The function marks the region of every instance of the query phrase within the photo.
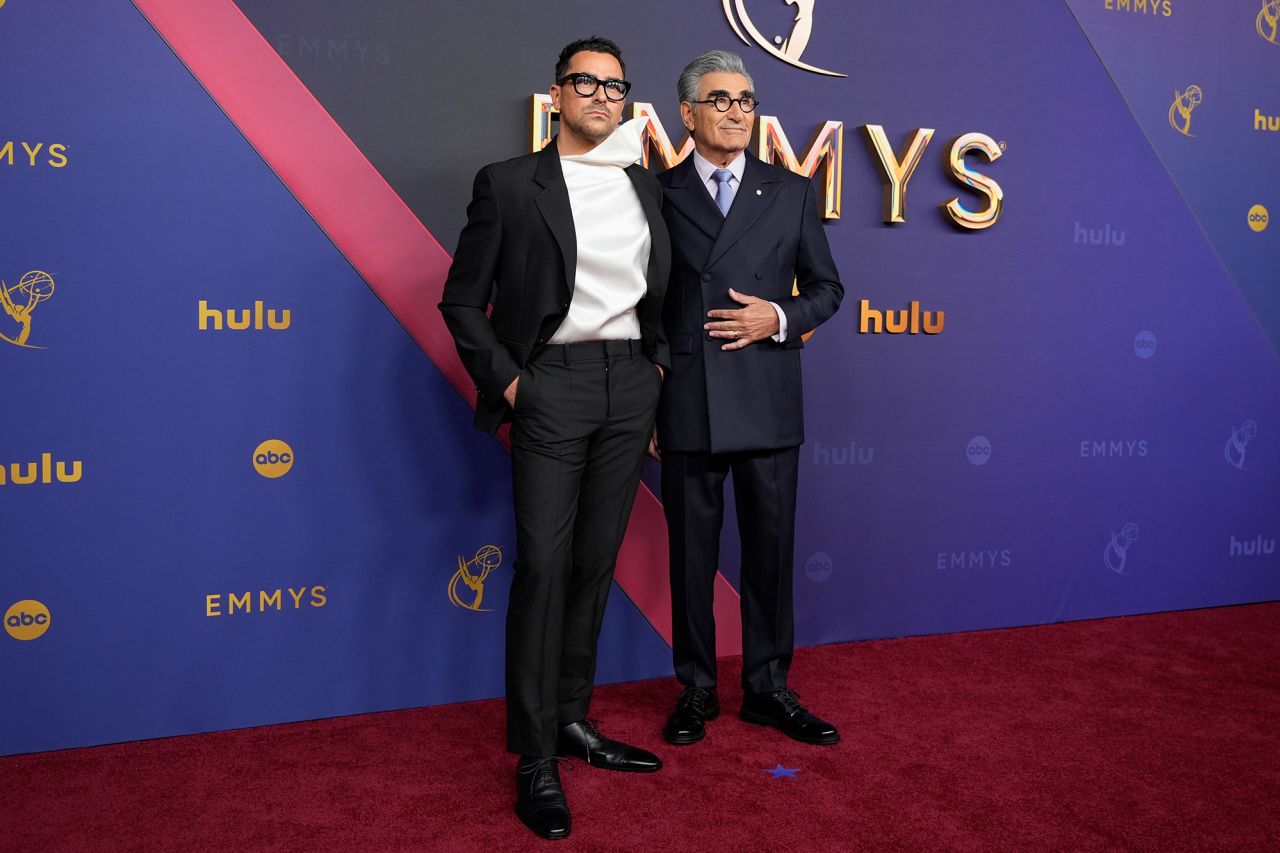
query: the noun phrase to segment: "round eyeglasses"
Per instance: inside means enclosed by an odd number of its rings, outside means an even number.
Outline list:
[[[573,89],[580,97],[589,97],[595,94],[598,88],[603,85],[606,98],[610,101],[616,102],[624,100],[631,87],[631,83],[625,80],[610,79],[602,81],[594,75],[586,73],[578,73],[564,76],[556,81],[557,85],[563,85],[568,82],[572,82]]]
[[[753,95],[744,95],[735,99],[725,95],[718,95],[704,100],[690,102],[696,104],[712,104],[718,112],[727,112],[736,102],[744,113],[751,113],[758,107],[759,103]]]

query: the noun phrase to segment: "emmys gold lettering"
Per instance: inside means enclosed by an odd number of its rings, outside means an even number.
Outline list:
[[[818,126],[801,154],[795,152],[777,116],[760,115],[754,125],[752,147],[759,159],[779,165],[805,177],[815,179],[824,219],[833,220],[841,217],[844,122],[829,119]],[[996,224],[1002,211],[1003,191],[994,180],[967,167],[964,157],[975,151],[993,162],[1004,153],[999,143],[983,133],[967,133],[953,140],[947,161],[953,180],[987,198],[986,206],[980,211],[969,211],[956,197],[940,206],[946,219],[966,230],[981,230]],[[881,125],[863,125],[870,151],[885,181],[884,221],[893,223],[905,221],[905,197],[907,185],[935,130],[923,127],[912,132],[900,153],[895,154]],[[674,167],[693,151],[693,140],[686,135],[679,147],[673,143],[651,103],[635,102],[631,108],[631,118],[644,122],[642,164],[662,170]],[[541,151],[554,135],[553,121],[557,115],[547,94],[532,95],[530,151]]]
[[[1147,15],[1153,17],[1157,16],[1172,17],[1172,0],[1104,0],[1104,9],[1108,11],[1127,12]]]
[[[56,461],[56,467],[51,453],[42,453],[39,461],[29,462],[11,462],[6,466],[0,465],[0,486],[9,485],[51,484],[55,482],[66,484],[78,482],[82,476],[82,461],[74,460],[69,463],[60,460]]]
[[[221,310],[209,307],[206,300],[200,300],[198,307],[198,331],[221,330],[225,327],[230,330],[261,330],[265,329],[278,330],[289,329],[291,322],[291,309],[284,309],[277,314],[277,309],[264,309],[264,301],[256,300],[252,308]]]
[[[947,159],[952,179],[986,197],[987,204],[981,211],[971,211],[954,198],[941,205],[944,216],[954,224],[968,230],[981,230],[994,225],[1002,213],[1003,191],[995,181],[967,167],[964,160],[965,155],[976,150],[993,163],[1003,152],[996,140],[984,134],[973,132],[957,137],[951,144]],[[906,194],[909,181],[935,132],[931,127],[913,130],[899,152],[895,153],[882,125],[862,125],[873,160],[879,164],[884,187],[883,221],[887,223],[906,222]]]
[[[921,311],[919,301],[911,301],[908,309],[895,310],[891,309],[880,310],[871,308],[869,300],[863,299],[860,303],[859,330],[861,334],[899,334],[908,333],[913,335],[921,333],[932,335],[941,333],[944,329],[945,319],[945,311]]]
[[[46,144],[42,142],[31,143],[23,141],[16,142],[11,140],[0,144],[0,160],[10,166],[21,165],[36,167],[42,163],[53,168],[62,168],[68,165],[67,145],[62,143]]]
[[[263,613],[269,610],[282,611],[287,603],[292,603],[293,609],[303,609],[303,600],[312,608],[322,608],[328,603],[327,586],[318,585],[296,588],[277,588],[273,590],[257,590],[256,598],[252,590],[241,593],[218,593],[206,595],[206,617],[229,616],[239,614]],[[288,595],[287,600],[282,594],[287,591]]]

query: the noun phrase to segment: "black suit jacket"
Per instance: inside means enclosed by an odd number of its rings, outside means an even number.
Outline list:
[[[818,212],[817,200],[810,180],[747,154],[743,178],[727,218],[722,216],[697,173],[692,155],[658,177],[665,199],[663,210],[672,243],[672,271],[662,318],[674,361],[664,384],[658,418],[659,441],[664,450],[713,453],[786,448],[804,441],[800,354],[803,335],[834,315],[844,294]],[[710,338],[703,328],[709,309],[742,307],[728,296],[729,288],[779,304],[787,318],[788,334],[785,343],[764,340],[735,351],[720,350],[727,340]],[[794,281],[800,295],[792,295]]]
[[[462,360],[478,391],[475,427],[492,433],[512,415],[502,395],[535,351],[553,335],[566,316],[573,294],[577,261],[576,238],[570,201],[560,164],[556,138],[540,152],[485,166],[476,176],[466,225],[461,234],[439,306]],[[669,368],[670,358],[659,315],[670,266],[670,245],[661,212],[662,194],[655,178],[638,164],[626,168],[650,227],[651,243],[646,296],[636,305],[644,353],[653,361]]]

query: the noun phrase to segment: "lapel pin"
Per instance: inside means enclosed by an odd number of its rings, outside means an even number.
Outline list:
[[[762,191],[761,189],[757,189],[756,192],[757,196],[761,196],[762,195]]]

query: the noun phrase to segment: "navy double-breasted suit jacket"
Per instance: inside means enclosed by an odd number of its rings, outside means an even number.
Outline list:
[[[672,265],[662,316],[673,363],[664,383],[658,417],[658,434],[662,450],[718,453],[793,447],[804,441],[801,365],[802,334],[815,329],[837,311],[844,292],[822,225],[811,180],[747,154],[743,177],[727,217],[722,215],[696,171],[693,156],[658,176],[664,195],[663,213],[672,244]],[[778,304],[786,315],[789,335],[784,343],[764,339],[734,352],[720,349],[728,340],[710,338],[703,327],[710,309],[742,307],[728,296],[729,288]]]

